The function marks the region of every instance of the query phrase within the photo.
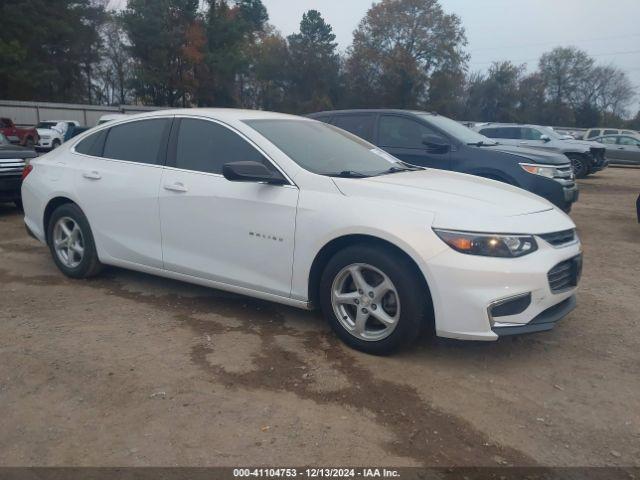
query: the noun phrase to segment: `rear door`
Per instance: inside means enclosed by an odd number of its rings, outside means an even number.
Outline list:
[[[410,164],[420,166],[450,170],[450,148],[428,148],[423,142],[424,135],[434,135],[440,137],[445,144],[448,139],[423,123],[411,118],[399,115],[385,114],[379,116],[378,125],[378,134],[377,145],[396,157]]]
[[[122,262],[158,268],[162,268],[162,259],[158,194],[169,131],[171,127],[172,117],[131,121],[117,125],[86,138],[75,147],[75,152],[80,158],[74,163],[76,191],[83,210],[89,220],[100,253]]]

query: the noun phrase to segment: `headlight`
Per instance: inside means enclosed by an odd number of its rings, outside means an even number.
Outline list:
[[[556,177],[557,170],[555,167],[532,164],[519,163],[523,169],[529,173],[538,175],[543,176],[548,178],[552,178]]]
[[[533,236],[529,235],[491,234],[453,231],[449,230],[433,229],[439,238],[456,251],[466,254],[495,257],[508,257],[506,258],[519,257],[531,253],[537,250],[538,246]]]

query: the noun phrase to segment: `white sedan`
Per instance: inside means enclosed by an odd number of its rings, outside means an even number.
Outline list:
[[[105,263],[309,309],[318,305],[337,334],[350,346],[371,353],[387,353],[412,341],[425,329],[444,337],[475,340],[494,340],[504,335],[548,330],[575,307],[575,292],[581,270],[581,247],[572,221],[567,215],[542,198],[506,184],[462,174],[408,166],[366,142],[340,129],[314,120],[287,115],[246,110],[186,109],[146,113],[101,125],[37,159],[25,169],[22,190],[26,227],[35,237],[49,246],[55,263],[68,277],[81,278],[96,275]]]

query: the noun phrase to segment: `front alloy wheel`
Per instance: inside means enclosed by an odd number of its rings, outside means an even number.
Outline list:
[[[400,316],[400,301],[395,285],[382,271],[368,264],[359,263],[345,266],[335,278],[331,291],[331,301],[334,313],[341,324],[349,333],[360,340],[369,341],[381,340],[389,336],[397,326]]]
[[[410,258],[391,247],[377,242],[368,242],[349,246],[335,253],[325,267],[320,279],[318,297],[324,316],[338,337],[351,347],[372,354],[388,354],[415,340],[432,317],[428,287],[420,271]]]

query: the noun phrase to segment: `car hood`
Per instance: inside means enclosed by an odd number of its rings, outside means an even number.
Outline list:
[[[0,145],[0,159],[13,159],[18,158],[22,159],[31,158],[35,158],[37,155],[35,151],[31,149],[17,146],[13,145]]]
[[[492,151],[497,151],[521,157],[532,163],[542,164],[557,165],[569,164],[569,162],[566,156],[550,151],[546,151],[512,145],[507,145],[498,143],[498,145],[485,147],[477,147]]]
[[[397,204],[399,208],[426,211],[434,215],[433,227],[473,231],[513,233],[540,233],[575,228],[571,219],[545,199],[521,189],[496,181],[470,175],[434,169],[399,173],[367,178],[333,178],[335,184],[344,195]]]

